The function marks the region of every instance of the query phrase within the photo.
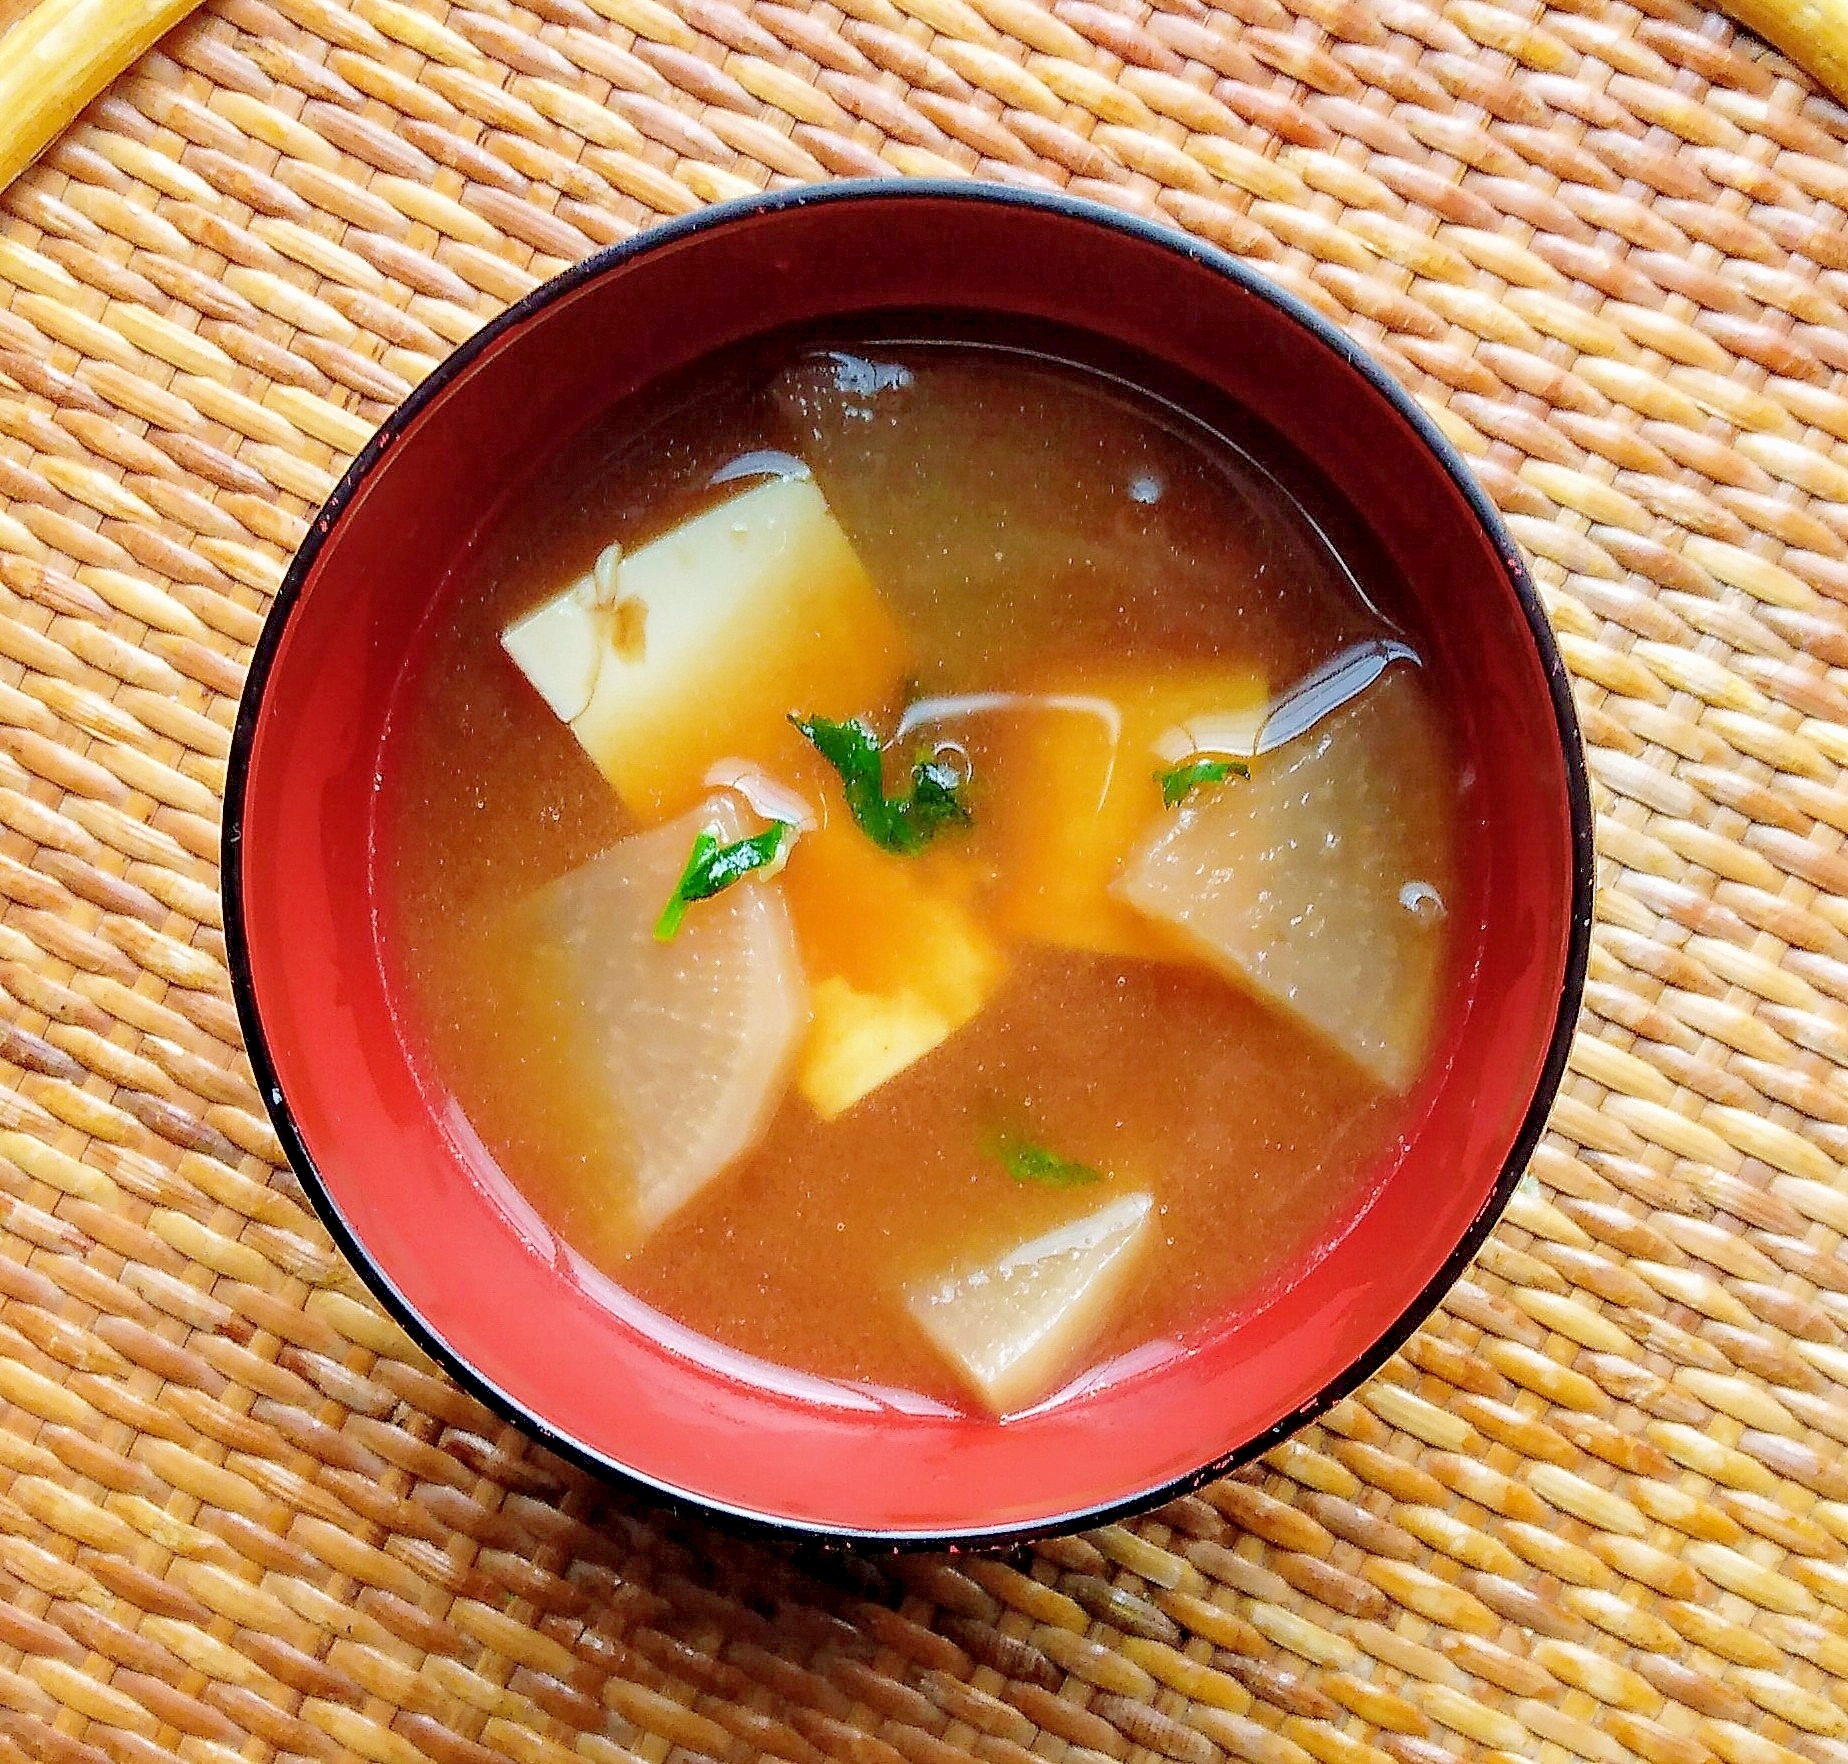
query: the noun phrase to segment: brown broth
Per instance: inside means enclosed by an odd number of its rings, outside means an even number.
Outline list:
[[[1394,634],[1392,585],[1360,548],[1340,554],[1267,466],[1171,408],[1092,371],[1007,350],[952,343],[857,344],[834,356],[791,350],[728,362],[642,428],[621,411],[516,506],[497,512],[427,626],[387,737],[384,866],[395,948],[414,1005],[410,1041],[433,1085],[455,1099],[506,1176],[560,1236],[637,1298],[717,1344],[802,1372],[959,1401],[957,1381],[904,1311],[900,1287],[956,1255],[1018,1242],[1137,1184],[1155,1192],[1161,1231],[1092,1363],[1198,1328],[1282,1279],[1364,1202],[1366,1177],[1407,1121],[1408,1102],[1378,1094],[1337,1053],[1201,966],[1128,960],[1009,941],[1007,982],[971,1024],[833,1123],[822,1123],[792,1091],[758,1148],[633,1251],[608,1200],[619,1177],[589,1155],[598,1101],[568,1079],[569,1022],[513,1011],[522,953],[499,932],[510,906],[634,829],[611,789],[498,647],[501,627],[582,572],[612,537],[630,549],[726,493],[708,484],[717,469],[762,449],[805,459],[887,603],[918,640],[920,694],[1009,690],[1049,670],[1226,659],[1254,665],[1279,688],[1359,639]],[[981,1146],[998,1105],[1062,1152],[1110,1172],[1110,1188],[1055,1192],[1014,1181]],[[960,854],[985,876],[997,857],[978,824]],[[1407,791],[1455,792],[1455,777],[1407,775]],[[965,740],[979,778],[987,756],[979,718]]]

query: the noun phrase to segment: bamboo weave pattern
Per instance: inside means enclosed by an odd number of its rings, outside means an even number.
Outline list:
[[[107,94],[0,206],[0,1758],[74,1764],[363,1759],[382,1764],[962,1764],[1432,1763],[1454,1758],[1772,1764],[1848,1759],[1848,644],[1848,119],[1774,55],[1682,0],[1056,0],[216,0]],[[1466,452],[1529,550],[1578,684],[1602,821],[1599,920],[1587,1012],[1553,1130],[1501,1231],[1434,1321],[1359,1395],[1249,1473],[1147,1519],[998,1559],[837,1560],[746,1545],[647,1512],[550,1461],[456,1393],[367,1301],[286,1176],[237,1046],[214,873],[223,762],[244,660],[303,523],[387,408],[484,319],[563,264],[658,217],[768,184],[883,171],[1058,185],[1186,227],[1251,260],[1372,347]]]

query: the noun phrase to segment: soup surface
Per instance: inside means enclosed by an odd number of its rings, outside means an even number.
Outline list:
[[[1387,573],[1283,462],[1093,368],[976,342],[862,340],[769,347],[721,363],[637,420],[621,411],[485,525],[478,547],[438,601],[393,705],[376,850],[408,1012],[404,1032],[431,1095],[565,1245],[716,1354],[931,1402],[1012,1411],[1100,1366],[1136,1364],[1271,1291],[1363,1206],[1441,1048],[1456,925],[1467,906],[1467,775]],[[774,845],[769,861],[686,910],[671,938],[657,922],[699,834],[714,848]],[[856,718],[884,768],[855,803],[840,732]],[[567,638],[604,643],[602,673]]]

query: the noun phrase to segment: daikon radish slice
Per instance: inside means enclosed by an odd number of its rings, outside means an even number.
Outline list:
[[[912,1287],[906,1296],[909,1311],[985,1406],[999,1415],[1019,1410],[1052,1391],[1102,1330],[1152,1232],[1154,1201],[1147,1192],[1134,1192],[1037,1237],[984,1264],[957,1268]]]

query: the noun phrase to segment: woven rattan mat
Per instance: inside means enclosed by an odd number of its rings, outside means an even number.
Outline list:
[[[99,101],[0,211],[0,1392],[0,1755],[29,1760],[311,1759],[923,1764],[1249,1759],[1268,1764],[1478,1756],[1737,1764],[1848,1760],[1848,854],[1848,115],[1695,5],[1396,0],[1058,0],[760,0],[217,0]],[[1503,1228],[1439,1315],[1373,1384],[1254,1471],[1142,1521],[1002,1559],[830,1560],[744,1544],[646,1512],[525,1446],[447,1384],[363,1297],[285,1175],[237,1046],[215,888],[216,814],[241,666],[302,523],[388,407],[487,316],[564,263],[663,214],[777,182],[883,170],[1054,183],[1188,227],[1257,263],[1372,346],[1471,457],[1531,552],[1580,691],[1602,819],[1602,890],[1588,1010],[1554,1128]]]

